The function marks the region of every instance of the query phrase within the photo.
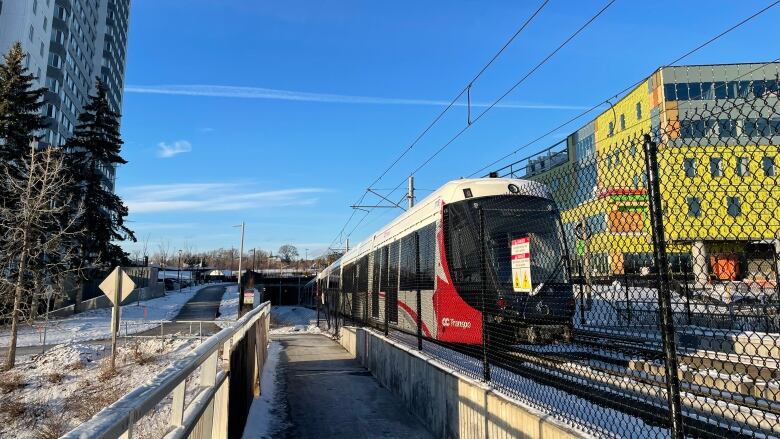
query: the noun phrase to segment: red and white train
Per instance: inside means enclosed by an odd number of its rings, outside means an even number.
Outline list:
[[[365,240],[347,251],[343,256],[321,272],[316,279],[316,288],[326,305],[333,308],[337,299],[339,311],[360,320],[371,321],[416,334],[420,327],[423,336],[434,340],[464,344],[480,344],[486,334],[491,342],[548,341],[570,338],[575,307],[572,287],[569,278],[568,256],[559,213],[548,188],[539,182],[513,179],[485,178],[457,180],[449,182]]]

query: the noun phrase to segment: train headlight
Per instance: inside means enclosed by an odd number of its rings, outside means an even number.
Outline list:
[[[513,194],[515,194],[519,193],[520,190],[518,186],[514,184],[509,184],[508,187],[509,192]]]

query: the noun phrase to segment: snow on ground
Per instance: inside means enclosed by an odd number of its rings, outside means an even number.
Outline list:
[[[182,289],[181,294],[177,291],[168,292],[162,297],[139,302],[129,303],[121,306],[120,329],[121,334],[132,334],[144,331],[158,326],[160,320],[170,320],[175,317],[186,302],[194,296],[198,290],[215,284],[205,284]],[[110,337],[111,308],[86,311],[66,318],[49,320],[46,337],[46,344],[77,343],[92,340],[106,339]],[[44,321],[39,321],[32,325],[24,325],[20,327],[17,346],[34,346],[42,344]],[[0,329],[0,346],[8,346],[10,338],[10,330],[7,326]]]
[[[243,439],[263,439],[273,437],[275,432],[281,431],[286,427],[284,423],[286,406],[283,391],[283,387],[279,381],[283,377],[278,373],[280,352],[282,351],[281,343],[272,341],[269,346],[267,360],[264,366],[261,379],[261,396],[252,402],[243,434]]]
[[[239,296],[238,285],[233,284],[226,287],[226,291],[222,298],[219,309],[219,317],[214,321],[219,327],[224,328],[230,325],[231,323],[236,321],[238,317]]]
[[[271,310],[271,334],[280,334],[303,333],[319,334],[322,331],[316,325],[316,311],[309,308],[298,306],[273,306]]]
[[[156,339],[120,344],[117,359],[117,372],[115,376],[103,375],[104,366],[111,349],[99,345],[77,344],[56,346],[42,355],[31,357],[21,362],[11,371],[0,376],[0,437],[31,438],[60,436],[91,417],[100,410],[156,375],[198,345],[198,341],[193,339],[176,339],[163,341]],[[146,438],[160,438],[168,427],[170,413],[170,397],[136,424],[135,437]],[[188,386],[188,390],[196,391],[198,386]],[[18,382],[18,387],[9,384]]]

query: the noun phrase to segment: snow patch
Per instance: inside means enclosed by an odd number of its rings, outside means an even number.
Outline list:
[[[280,354],[283,346],[278,342],[272,341],[269,346],[267,359],[263,369],[261,380],[261,396],[252,402],[243,434],[243,439],[257,439],[273,437],[275,432],[283,430],[286,425],[284,420],[284,396],[280,391],[283,386],[279,386],[279,380],[283,378],[278,373]]]
[[[219,317],[213,322],[221,328],[224,328],[229,326],[238,319],[239,294],[238,285],[233,284],[226,287],[226,290],[222,298],[219,309]]]
[[[317,334],[321,333],[321,329],[316,326],[316,311],[305,307],[297,306],[274,306],[271,310],[271,334],[287,334],[300,333]]]
[[[200,290],[216,284],[205,284],[182,289],[182,293],[176,292],[169,292],[163,297],[137,302],[129,303],[121,306],[120,329],[120,334],[133,334],[157,327],[160,320],[170,320],[174,318],[185,304]],[[110,338],[111,309],[95,309],[61,319],[49,319],[46,337],[46,344],[78,343],[93,340],[101,340]],[[32,325],[24,325],[19,328],[17,346],[37,346],[43,343],[43,328],[44,322],[37,322]],[[5,347],[10,343],[10,328],[4,326],[0,331],[0,346]]]

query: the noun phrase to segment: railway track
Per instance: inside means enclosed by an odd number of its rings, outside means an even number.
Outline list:
[[[557,345],[558,349],[545,351],[534,348],[514,347],[497,365],[522,374],[522,368],[529,368],[556,377],[559,381],[550,384],[594,402],[638,417],[653,425],[667,426],[668,420],[665,380],[663,368],[649,371],[640,367],[653,360],[627,358],[625,354],[626,343],[618,346],[613,354],[609,354],[609,349],[602,344],[589,353],[592,343],[581,344],[574,343],[566,345]],[[689,428],[688,434],[695,437],[732,437],[736,435],[747,437],[780,435],[780,403],[685,380],[686,375],[683,367],[681,380],[684,423]]]

